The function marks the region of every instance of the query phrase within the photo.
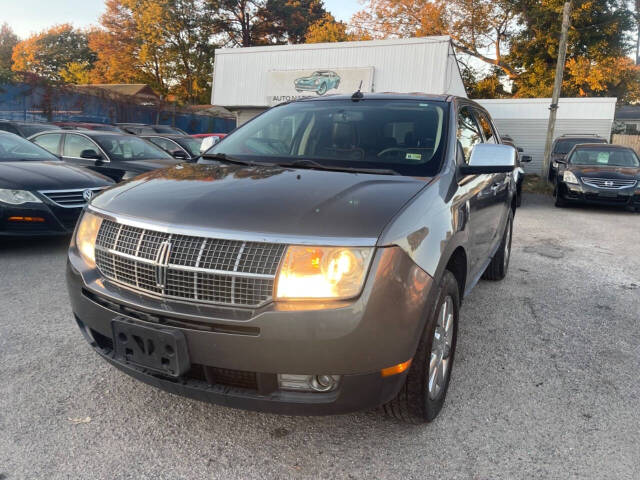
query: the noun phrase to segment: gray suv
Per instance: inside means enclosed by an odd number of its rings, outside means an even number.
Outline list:
[[[207,152],[198,164],[184,164],[143,174],[95,196],[78,225],[69,250],[67,277],[74,316],[84,336],[98,354],[128,375],[171,392],[228,406],[287,414],[334,414],[384,406],[387,412],[410,422],[432,421],[442,408],[452,371],[461,303],[479,279],[500,280],[508,273],[515,199],[513,175],[517,151],[502,143],[486,110],[470,100],[449,96],[366,94],[353,95],[300,100],[272,108],[234,132]]]

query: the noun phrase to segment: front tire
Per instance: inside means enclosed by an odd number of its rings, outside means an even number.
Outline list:
[[[326,83],[322,83],[319,87],[317,91],[317,94],[321,96],[325,94],[327,91],[327,87]]]
[[[459,286],[453,274],[446,270],[440,283],[437,304],[427,323],[404,384],[396,397],[382,407],[386,414],[406,422],[417,424],[434,421],[444,405],[452,370],[456,346],[460,299]]]
[[[561,208],[565,206],[566,202],[562,196],[561,192],[560,191],[560,186],[556,181],[556,186],[554,190],[554,206],[558,208]]]
[[[500,246],[483,274],[482,278],[487,280],[496,281],[502,280],[506,276],[508,269],[510,259],[512,238],[513,222],[513,211],[510,210],[505,229]]]

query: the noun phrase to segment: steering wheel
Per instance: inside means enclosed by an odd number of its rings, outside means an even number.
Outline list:
[[[398,153],[404,153],[406,149],[405,148],[395,147],[391,147],[383,150],[378,153],[377,154],[377,158],[381,158],[390,154],[393,153],[397,154]]]
[[[288,153],[288,148],[286,144],[282,141],[278,139],[266,138],[251,138],[246,141],[246,147],[256,153],[265,154],[281,154]]]

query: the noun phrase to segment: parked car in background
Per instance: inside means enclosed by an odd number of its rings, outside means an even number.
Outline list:
[[[0,120],[0,131],[4,131],[18,135],[24,138],[27,138],[39,132],[50,130],[57,130],[59,127],[51,123],[26,122],[5,120]]]
[[[320,70],[314,72],[308,76],[295,79],[294,84],[296,91],[300,92],[305,91],[312,91],[321,96],[325,94],[329,90],[338,88],[340,82],[340,78],[338,74],[332,71],[324,70]]]
[[[31,137],[31,141],[72,164],[86,167],[109,177],[118,182],[135,176],[142,173],[174,165],[180,162],[155,145],[141,138],[132,135],[109,132],[91,131],[66,131],[44,132]]]
[[[203,153],[227,136],[228,134],[217,133],[219,134],[207,134],[193,135],[194,137],[203,139],[200,148],[200,153]]]
[[[128,133],[136,135],[146,135],[159,133],[160,134],[189,135],[179,128],[166,125],[158,125],[134,123],[116,123],[115,125]]]
[[[86,210],[70,247],[67,278],[73,311],[82,334],[99,355],[131,376],[171,392],[234,407],[290,414],[332,414],[384,406],[389,413],[409,422],[432,421],[443,406],[453,366],[461,301],[481,278],[500,281],[508,272],[515,205],[515,148],[496,143],[497,133],[487,111],[469,99],[450,96],[365,94],[308,99],[279,105],[248,122],[210,150],[198,163],[181,165],[140,176],[134,182],[115,187],[96,198]]]
[[[53,122],[56,126],[62,129],[80,129],[100,131],[107,131],[119,133],[127,133],[119,127],[113,125],[107,124],[98,123],[82,122]]]
[[[640,211],[640,160],[634,150],[626,146],[595,143],[575,145],[565,158],[560,161],[554,194],[556,207],[561,207],[570,202],[580,202],[627,206]]]
[[[552,184],[554,182],[557,174],[559,164],[564,160],[573,147],[579,144],[592,143],[604,144],[608,143],[607,139],[594,134],[565,134],[555,139],[552,144],[551,149],[551,162],[549,166],[549,180]]]
[[[175,158],[186,160],[193,160],[199,157],[201,153],[200,149],[203,140],[191,136],[181,135],[158,134],[154,135],[141,135],[140,137],[145,139],[161,148]]]
[[[528,155],[521,155],[523,152],[523,148],[517,147],[512,137],[508,135],[501,135],[501,139],[502,143],[516,148],[517,154],[517,165],[514,171],[514,179],[516,184],[517,194],[516,206],[519,207],[522,205],[522,191],[525,175],[525,171],[521,163],[529,163],[533,159]]]
[[[113,184],[113,181],[95,172],[66,164],[45,150],[15,134],[0,131],[0,236],[22,236],[68,234],[73,231],[78,217],[88,200],[107,187]]]

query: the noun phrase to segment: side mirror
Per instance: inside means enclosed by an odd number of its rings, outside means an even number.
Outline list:
[[[83,159],[87,159],[102,160],[102,156],[97,152],[93,149],[86,149],[81,151],[80,157]]]
[[[528,163],[532,161],[532,157],[529,155],[523,155],[520,157],[520,161],[523,163]]]
[[[519,153],[525,152],[524,151],[522,147],[518,147],[517,150]]]
[[[189,158],[188,157],[187,153],[182,150],[176,150],[172,152],[172,156],[177,159],[187,160]]]
[[[466,175],[487,174],[509,172],[513,171],[516,165],[516,149],[511,146],[499,144],[487,144],[484,143],[473,146],[468,165],[460,165],[459,170],[461,174]]]
[[[200,148],[200,152],[203,153],[210,149],[212,147],[220,141],[220,137],[216,136],[211,136],[209,137],[205,137],[202,142]]]

